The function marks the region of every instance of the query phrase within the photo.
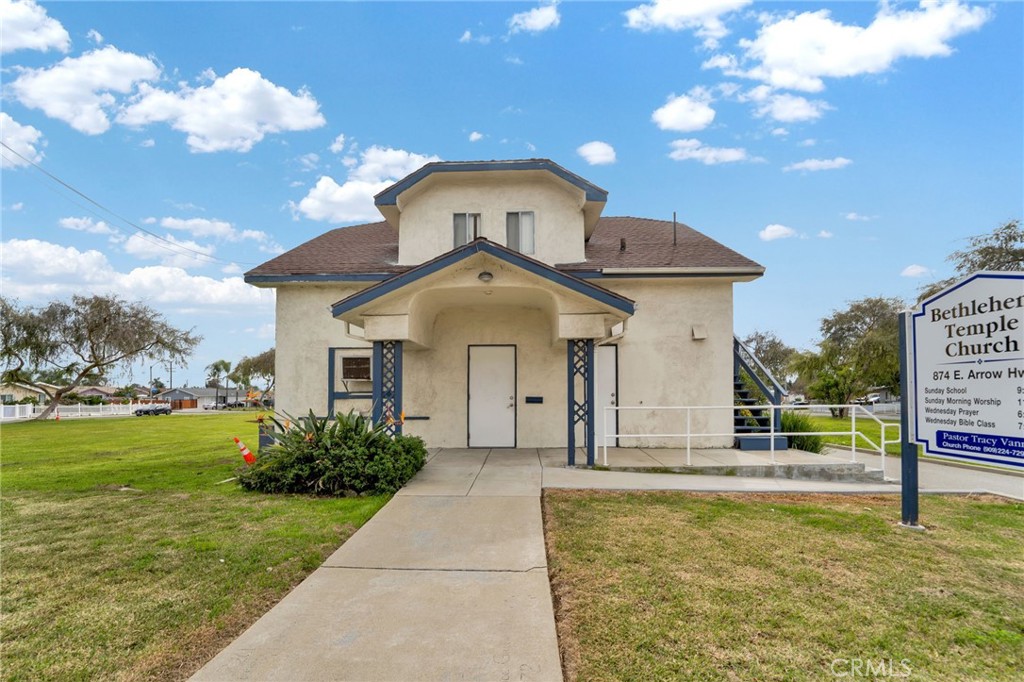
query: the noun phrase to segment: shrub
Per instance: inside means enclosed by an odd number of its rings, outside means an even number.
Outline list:
[[[274,417],[268,418],[275,428],[270,432],[276,443],[258,453],[256,462],[240,471],[239,482],[245,489],[273,493],[300,493],[338,496],[348,494],[387,494],[395,492],[417,473],[426,461],[426,449],[421,438],[403,435],[389,436],[383,426],[353,411],[333,419],[318,417],[311,411],[308,416],[297,419],[290,418],[287,424]]]
[[[787,411],[783,410],[781,417],[781,427],[783,432],[813,432],[819,430],[808,415],[803,413]],[[824,442],[822,436],[812,435],[789,436],[789,446],[795,448],[809,452],[820,454],[823,448]]]

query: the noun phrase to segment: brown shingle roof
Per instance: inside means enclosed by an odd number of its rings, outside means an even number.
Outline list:
[[[598,220],[594,233],[585,248],[586,263],[558,264],[561,270],[593,270],[607,268],[761,268],[759,264],[682,223],[677,223],[677,244],[673,246],[673,222],[631,217],[603,217]],[[622,238],[626,243],[625,251],[620,250]]]
[[[557,265],[558,269],[569,271],[590,271],[608,268],[761,268],[758,264],[682,223],[677,224],[677,245],[672,245],[672,222],[630,217],[601,217],[585,249],[586,262]],[[382,274],[396,274],[409,270],[410,266],[398,266],[398,234],[386,221],[334,229],[299,246],[249,271],[246,276]],[[626,251],[619,250],[623,237],[626,241]]]
[[[397,266],[398,254],[398,234],[386,221],[334,229],[296,247],[250,270],[246,275],[298,275],[380,273],[392,274],[406,271],[408,267]]]

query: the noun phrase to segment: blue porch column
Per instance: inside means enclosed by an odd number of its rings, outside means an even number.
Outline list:
[[[595,421],[594,416],[595,402],[594,343],[592,339],[575,339],[567,341],[567,404],[568,408],[567,421],[568,436],[567,461],[568,466],[575,466],[576,434],[576,425],[582,421],[585,426],[584,431],[587,456],[587,466],[595,466]],[[576,399],[576,385],[578,377],[582,379],[582,402]]]
[[[390,435],[401,434],[402,429],[401,418],[402,410],[402,341],[375,341],[373,346],[372,369],[373,397],[372,419],[375,424],[384,423],[385,429]]]

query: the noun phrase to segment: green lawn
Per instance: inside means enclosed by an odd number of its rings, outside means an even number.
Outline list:
[[[10,423],[0,426],[0,523],[2,680],[181,679],[187,677],[298,583],[385,503],[387,498],[320,499],[295,496],[273,496],[245,492],[228,480],[242,463],[233,435],[255,448],[257,435],[252,412]]]
[[[851,418],[847,416],[842,418],[804,413],[812,420],[818,430],[823,431],[845,431],[848,435],[832,436],[822,436],[826,442],[849,447],[850,441],[849,433]],[[881,444],[881,426],[873,419],[862,414],[858,413],[857,418],[857,430],[876,444]],[[882,420],[891,425],[886,428],[887,439],[896,439],[899,431],[899,420],[891,421]],[[887,445],[886,450],[887,454],[899,456],[900,452],[900,445],[898,441]],[[857,437],[857,448],[874,452],[874,447],[861,437]]]
[[[921,519],[930,529],[923,533],[898,528],[899,500],[896,496],[805,496],[545,491],[544,506],[549,563],[566,680],[794,680],[855,679],[851,661],[860,660],[861,677],[867,660],[898,674],[910,667],[912,680],[1019,680],[1024,666],[1024,504],[991,497],[924,496],[921,501]]]

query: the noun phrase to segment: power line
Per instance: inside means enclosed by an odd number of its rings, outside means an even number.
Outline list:
[[[257,265],[257,263],[222,259],[202,252],[166,238],[142,227],[105,206],[59,177],[51,173],[34,161],[24,156],[0,139],[0,146],[16,156],[50,179],[79,196],[108,215],[113,217],[137,231],[153,237],[160,242],[149,242],[178,255],[189,255],[194,258],[227,264]],[[67,199],[99,218],[104,218],[92,210],[82,206],[73,200]],[[182,251],[190,252],[187,254]]]

